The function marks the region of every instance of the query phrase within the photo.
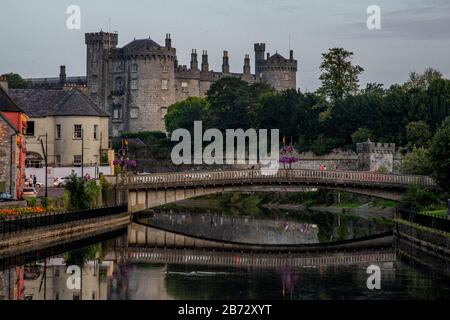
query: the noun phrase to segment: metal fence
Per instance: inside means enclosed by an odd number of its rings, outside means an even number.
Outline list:
[[[441,231],[450,232],[450,217],[439,216],[437,215],[418,212],[411,211],[406,209],[398,208],[396,211],[397,218],[424,226],[439,230]]]
[[[113,215],[127,212],[128,208],[126,204],[112,207],[106,207],[76,211],[62,212],[51,212],[40,214],[29,215],[10,217],[6,217],[0,221],[0,237],[6,237],[12,234],[40,228],[53,226],[68,223]]]

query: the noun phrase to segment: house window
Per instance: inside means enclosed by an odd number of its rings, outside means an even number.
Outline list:
[[[132,79],[131,82],[131,89],[133,90],[137,90],[138,88],[138,80],[136,79]]]
[[[56,132],[55,136],[56,134],[56,139],[61,139],[61,126],[62,125],[58,124],[56,126]]]
[[[80,155],[74,155],[73,161],[73,165],[77,167],[81,166],[82,162],[82,156]]]
[[[27,121],[26,134],[28,136],[34,136],[35,134],[35,122],[33,121]]]
[[[121,117],[121,106],[119,105],[115,105],[113,108],[113,119],[120,119]]]
[[[134,73],[137,73],[138,71],[138,65],[135,63],[133,63],[131,67],[131,71]]]
[[[74,127],[74,133],[73,138],[76,139],[82,139],[82,125],[80,124],[75,124]]]
[[[98,125],[94,125],[93,132],[93,136],[94,140],[98,140]]]
[[[162,90],[168,90],[168,80],[162,80]]]
[[[139,114],[138,110],[139,112],[138,108],[131,108],[130,111],[130,118],[133,119],[137,119]]]
[[[61,166],[61,155],[55,155],[55,165],[57,166]]]

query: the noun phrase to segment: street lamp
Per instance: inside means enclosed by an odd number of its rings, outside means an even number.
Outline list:
[[[48,197],[48,151],[48,134],[47,132],[45,133],[47,134],[38,136],[38,141],[40,141],[43,154],[44,154],[45,168],[45,202],[44,204],[47,209]],[[45,150],[44,148],[44,144],[42,138],[43,137],[45,137]]]
[[[81,131],[81,178],[85,177],[84,176],[84,130],[82,126]]]

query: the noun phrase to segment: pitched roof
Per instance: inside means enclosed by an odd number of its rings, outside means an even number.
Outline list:
[[[17,105],[11,98],[8,93],[7,94],[1,86],[0,88],[0,111],[5,112],[19,112],[24,113],[24,111],[20,108]]]
[[[270,61],[284,61],[289,59],[284,58],[282,55],[277,52],[267,59]]]
[[[99,109],[92,100],[79,91],[75,89],[67,91],[61,90],[20,89],[10,90],[11,99],[17,103],[30,117],[63,116],[108,116],[105,112]]]
[[[0,111],[0,121],[3,120],[3,122],[7,124],[15,133],[19,133],[19,131],[10,123],[8,119],[4,117],[2,113]]]
[[[133,41],[124,46],[123,49],[131,50],[138,49],[158,48],[161,47],[159,44],[149,38],[147,39],[136,39]]]

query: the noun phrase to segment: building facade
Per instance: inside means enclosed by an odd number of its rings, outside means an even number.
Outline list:
[[[26,89],[10,90],[10,95],[13,101],[29,115],[26,130],[26,141],[27,145],[26,162],[26,167],[39,168],[44,167],[44,157],[46,149],[49,167],[81,167],[81,165],[91,166],[104,164],[108,165],[109,138],[108,131],[108,115],[102,111],[86,96],[76,89],[70,90],[48,90]]]
[[[25,138],[26,126],[28,117],[23,109],[19,108],[15,102],[11,98],[9,94],[7,77],[0,77],[0,113],[2,118],[0,121],[2,122],[0,130],[0,157],[1,165],[0,174],[0,192],[8,192],[15,197],[18,198],[25,184],[26,139]]]
[[[114,136],[119,136],[124,132],[155,131],[165,131],[164,117],[170,105],[191,96],[204,96],[213,82],[223,77],[229,76],[240,78],[250,83],[261,81],[266,82],[277,90],[296,89],[296,81],[297,63],[291,50],[289,58],[285,58],[278,53],[265,56],[265,44],[261,43],[255,44],[255,73],[251,73],[250,55],[244,57],[243,73],[234,73],[230,71],[228,50],[223,52],[222,72],[217,72],[210,70],[207,50],[202,51],[200,62],[196,48],[192,50],[190,66],[179,65],[170,34],[166,35],[164,47],[150,39],[136,39],[121,48],[118,47],[118,33],[97,32],[85,34],[85,40],[87,51],[86,83],[89,95],[99,108],[110,115],[110,133]]]

